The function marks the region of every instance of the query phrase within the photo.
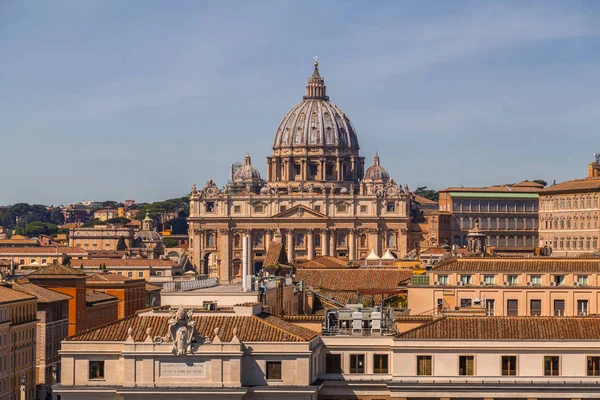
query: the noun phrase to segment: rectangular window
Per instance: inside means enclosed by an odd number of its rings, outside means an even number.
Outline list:
[[[235,205],[234,208],[234,210],[233,210],[235,214],[239,214],[241,211],[241,207],[239,205]]]
[[[460,299],[460,306],[463,307],[471,307],[472,305],[472,299],[468,299],[462,298],[464,299]]]
[[[140,271],[138,273],[138,278],[143,278],[143,273],[144,272]]]
[[[428,376],[432,375],[432,356],[417,356],[417,375],[422,376]]]
[[[132,271],[128,271],[127,274],[128,277],[132,278],[133,276],[133,272]]]
[[[565,278],[564,275],[555,275],[554,278],[554,282],[556,286],[563,285],[564,283]]]
[[[104,379],[104,361],[89,361],[89,379]]]
[[[360,208],[360,212],[363,213],[367,213],[367,206],[365,205],[361,205]]]
[[[590,356],[588,357],[587,358],[587,375],[590,376],[600,376],[600,357],[596,356]]]
[[[347,206],[344,204],[339,204],[337,207],[337,211],[341,213],[343,213],[347,212]]]
[[[282,378],[282,362],[280,361],[267,361],[266,364],[266,379],[269,380],[281,380]]]
[[[495,283],[495,275],[484,275],[484,283],[488,285],[494,285]]]
[[[485,303],[486,311],[486,315],[491,316],[493,316],[495,311],[495,300],[493,299],[486,299]]]
[[[326,354],[326,373],[340,373],[342,372],[341,361],[341,354]]]
[[[286,210],[287,208],[287,206],[285,205],[281,205],[280,208],[280,212],[282,212]]]
[[[502,356],[502,375],[505,376],[516,376],[516,369],[517,357],[515,356]]]
[[[518,275],[508,275],[507,277],[507,281],[509,284],[510,285],[518,285]]]
[[[263,213],[264,211],[264,206],[262,205],[255,205],[254,207],[254,211],[257,213]]]
[[[459,356],[459,375],[474,375],[474,356]]]
[[[392,213],[395,212],[395,202],[387,202],[387,209],[386,209],[388,213]]]
[[[558,376],[559,374],[559,356],[545,356],[544,359],[544,372],[545,376]]]
[[[564,316],[565,305],[565,301],[563,300],[554,300],[554,316]]]
[[[509,316],[517,316],[519,315],[518,308],[518,300],[514,299],[510,299],[512,300],[507,300],[507,308],[506,315]]]
[[[444,285],[448,284],[448,275],[438,275],[438,281],[440,285]]]
[[[470,275],[461,275],[461,281],[463,285],[470,285],[472,281],[472,276]]]
[[[314,208],[315,211],[320,212],[321,212],[321,206],[319,205],[315,205]]]
[[[373,357],[373,373],[387,374],[389,369],[388,368],[388,355],[386,354],[375,354]]]
[[[577,281],[579,285],[588,285],[588,276],[586,275],[580,275],[578,276],[577,277]]]
[[[211,201],[209,201],[205,203],[205,208],[206,212],[214,212],[215,210],[215,202]]]
[[[350,357],[350,373],[365,373],[364,355],[365,354],[351,354]]]
[[[530,300],[530,315],[533,316],[539,316],[541,315],[542,301],[540,300]]]
[[[542,283],[542,279],[541,275],[531,275],[530,280],[531,284],[534,285],[541,285]]]
[[[577,311],[579,316],[587,316],[589,308],[588,307],[588,300],[577,300]]]

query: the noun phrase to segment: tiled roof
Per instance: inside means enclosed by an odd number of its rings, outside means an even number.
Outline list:
[[[323,321],[324,318],[324,314],[313,314],[311,315],[286,315],[281,318],[284,320],[290,322],[314,321]]]
[[[145,290],[149,292],[160,291],[162,287],[146,283],[145,288]]]
[[[455,258],[440,262],[432,268],[432,272],[536,272],[559,272],[566,273],[589,272],[589,273],[600,272],[600,258],[558,258],[550,257],[546,258],[538,257],[533,258]]]
[[[396,336],[400,339],[427,340],[597,340],[600,336],[600,318],[596,317],[528,317],[442,317]]]
[[[86,303],[89,305],[93,305],[113,301],[120,301],[117,297],[101,292],[96,291],[91,289],[86,289]]]
[[[35,246],[39,243],[37,239],[0,239],[0,246],[4,247],[5,246],[10,246],[15,245],[20,246],[25,244],[27,245],[31,245]]]
[[[57,254],[57,247],[53,246],[46,246],[44,247],[0,247],[0,255],[28,254],[38,254],[53,255]],[[58,246],[58,254],[60,255],[64,254],[73,255],[87,255],[87,252],[83,249],[79,247],[65,246]]]
[[[360,293],[359,291],[349,290],[351,291],[343,290],[314,289],[314,293],[326,300],[332,301],[343,307],[348,304],[355,304],[358,302],[362,303],[365,301],[373,302],[374,305],[380,305],[384,299],[393,296],[393,293]]]
[[[42,287],[29,282],[24,282],[22,283],[13,283],[12,286],[13,289],[36,297],[39,303],[49,303],[68,300],[72,298],[71,296],[48,289]]]
[[[413,194],[412,195],[413,201],[414,201],[421,204],[436,205],[438,205],[438,202],[424,197],[419,195]]]
[[[284,265],[288,263],[287,257],[284,246],[282,242],[273,241],[269,244],[263,265],[263,267],[272,267],[278,264],[282,264]]]
[[[334,257],[330,256],[320,256],[310,260],[297,264],[297,268],[348,268],[348,261]]]
[[[479,192],[502,193],[537,193],[543,190],[543,185],[534,182],[528,181],[524,181],[514,184],[497,185],[486,187],[449,187],[439,191],[442,192]]]
[[[396,289],[402,281],[410,278],[412,274],[411,269],[401,268],[361,268],[357,269],[297,269],[294,280],[297,282],[304,280],[306,285],[318,288],[323,288],[333,290],[385,290]]]
[[[36,299],[35,297],[29,294],[0,285],[0,303],[19,301]]]
[[[126,255],[129,251],[107,250],[90,250],[87,255],[91,258],[121,258]]]
[[[97,273],[86,278],[87,282],[120,282],[133,281],[133,279],[124,276],[120,274],[108,273]]]
[[[35,278],[46,278],[61,279],[67,277],[85,277],[86,275],[84,272],[56,262],[50,265],[42,267],[29,274],[30,277]]]
[[[567,181],[548,187],[541,192],[542,195],[544,195],[562,192],[573,192],[591,190],[600,191],[600,177],[587,177],[589,178],[579,179]]]
[[[152,259],[132,258],[125,259],[107,258],[105,259],[99,258],[92,259],[74,260],[71,262],[78,267],[82,265],[85,268],[100,268],[101,265],[105,265],[108,267],[169,267],[177,266],[177,263],[169,260]]]
[[[249,342],[303,342],[308,341],[317,336],[316,332],[298,326],[287,322],[279,318],[264,313],[258,316],[220,315],[195,315],[191,318],[196,321],[196,327],[200,336],[214,339],[214,331],[218,326],[220,339],[225,342],[230,342],[233,337],[233,331],[236,327],[239,340]],[[127,332],[130,327],[134,330],[134,341],[144,341],[147,335],[146,328],[152,328],[152,337],[159,336],[163,337],[168,336],[168,321],[172,315],[164,312],[155,312],[135,315],[67,338],[68,341],[125,341],[128,336]]]

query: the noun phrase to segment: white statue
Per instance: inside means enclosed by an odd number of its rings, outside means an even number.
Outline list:
[[[192,351],[191,343],[195,340],[196,334],[195,325],[195,321],[190,318],[193,316],[193,311],[186,312],[184,308],[181,306],[168,322],[169,326],[170,337],[173,342],[173,352],[177,355],[186,355],[187,353]]]

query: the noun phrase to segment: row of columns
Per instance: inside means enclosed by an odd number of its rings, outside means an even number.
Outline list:
[[[295,162],[300,161],[300,181],[308,181],[308,164],[315,159],[309,158],[280,158],[274,157],[269,160],[268,167],[268,175],[271,181],[290,181],[295,180]],[[313,177],[314,180],[327,180],[326,168],[327,162],[325,158],[316,160],[319,166],[317,176]],[[334,180],[341,181],[345,181],[345,170],[342,162],[338,156],[335,161],[336,170]],[[358,169],[360,163],[357,163],[357,157],[351,155],[350,163],[347,167],[351,168],[352,174],[352,180],[358,180],[361,175]]]

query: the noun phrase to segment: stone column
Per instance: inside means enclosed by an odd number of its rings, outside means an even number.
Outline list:
[[[286,233],[286,247],[287,253],[288,263],[292,262],[294,258],[294,250],[293,235],[293,231],[292,229],[288,229]]]
[[[330,236],[329,239],[330,239],[329,243],[330,247],[329,252],[330,256],[336,257],[336,230],[331,230]]]
[[[329,231],[325,229],[321,231],[321,247],[322,251],[321,251],[323,256],[328,256],[329,254]]]
[[[272,235],[270,230],[266,230],[265,233],[264,238],[264,242],[265,250],[268,250],[268,248],[270,245],[272,241]]]
[[[252,230],[249,229],[247,232],[248,240],[248,269],[247,273],[250,275],[254,275],[254,269],[253,262],[254,252],[253,250],[254,246]]]
[[[208,272],[204,270],[205,268],[204,264],[204,260],[202,257],[202,249],[204,246],[203,239],[204,241],[204,235],[202,229],[192,228],[193,236],[193,248],[192,252],[193,258],[192,262],[196,268],[196,272],[203,274]]]
[[[378,229],[370,229],[368,234],[369,238],[368,242],[369,244],[369,251],[374,250],[376,254],[380,257],[382,256],[379,247],[380,242],[378,233]]]
[[[348,239],[347,237],[348,242],[349,252],[349,260],[351,261],[355,261],[356,259],[356,246],[355,229],[349,229],[348,234]]]
[[[307,230],[307,234],[306,241],[307,239],[308,260],[312,260],[314,257],[314,233],[313,229],[309,229]]]
[[[219,278],[222,283],[229,283],[231,276],[231,229],[220,229],[219,231],[220,247],[218,252],[220,257],[219,274]]]
[[[307,162],[306,160],[302,160],[301,163],[302,176],[302,180],[305,181],[307,180],[308,171],[307,170]]]
[[[337,158],[336,163],[337,180],[340,181],[341,179],[341,164],[339,158]]]

